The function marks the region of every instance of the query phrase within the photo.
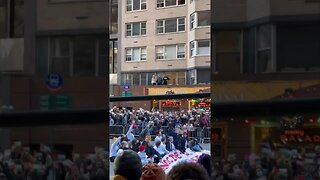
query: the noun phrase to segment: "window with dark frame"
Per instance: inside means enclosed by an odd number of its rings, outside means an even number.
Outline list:
[[[166,33],[183,32],[185,31],[185,18],[171,18],[169,19],[157,20],[157,33],[159,34]]]
[[[25,8],[24,4],[24,0],[0,0],[0,37],[5,38],[12,38],[12,37],[16,38],[20,38],[24,36],[24,8]]]
[[[147,53],[146,51],[146,47],[136,47],[134,48],[127,48],[125,49],[126,57],[126,62],[135,61],[146,61],[146,57]]]
[[[55,38],[52,38],[50,42],[51,42],[50,45],[51,46],[50,51],[51,52],[50,59],[50,73],[57,73],[63,76],[70,76],[71,55],[72,51],[71,50],[71,39],[66,37],[59,37]]]
[[[127,6],[126,4],[127,10],[126,8],[127,12],[134,11],[143,10],[147,9],[147,1],[145,0],[127,0]]]
[[[156,46],[156,59],[160,60],[173,59],[181,59],[185,58],[185,44],[179,44],[175,45],[170,45],[160,46]]]
[[[146,35],[146,22],[136,22],[134,23],[130,23],[126,24],[126,35],[127,37],[136,36],[141,36]]]
[[[182,5],[186,4],[185,0],[157,0],[157,8],[160,8],[174,6]]]

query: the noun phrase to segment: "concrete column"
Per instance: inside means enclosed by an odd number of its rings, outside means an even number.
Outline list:
[[[3,112],[8,111],[8,109],[11,104],[10,93],[11,87],[10,79],[10,75],[4,75],[0,73],[0,113]],[[9,148],[11,147],[10,142],[10,129],[8,128],[0,128],[0,147],[3,149]]]

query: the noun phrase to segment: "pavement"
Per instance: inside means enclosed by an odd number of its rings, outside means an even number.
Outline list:
[[[114,163],[111,163],[110,161],[109,166],[109,170],[110,180],[114,175]],[[210,150],[210,143],[200,143],[200,145],[204,148],[202,149],[209,150]],[[109,144],[110,146],[108,147],[112,147],[111,146],[113,142],[112,138],[111,140],[110,138]]]

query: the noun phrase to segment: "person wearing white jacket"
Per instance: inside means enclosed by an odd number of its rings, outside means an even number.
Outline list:
[[[149,163],[149,160],[145,151],[145,146],[141,145],[139,146],[139,150],[138,154],[141,160],[141,162],[143,166]]]
[[[130,127],[129,130],[128,130],[126,135],[130,142],[135,139],[134,134],[132,132],[134,121],[133,122]]]

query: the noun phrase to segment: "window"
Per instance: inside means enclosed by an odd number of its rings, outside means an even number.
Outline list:
[[[117,73],[117,55],[118,53],[117,40],[113,40],[115,39],[109,41],[109,54],[110,52],[109,61],[109,73]]]
[[[185,85],[186,83],[186,73],[183,71],[179,72],[178,73],[178,79],[177,84],[180,85]]]
[[[240,72],[240,57],[242,43],[241,42],[241,38],[242,34],[241,31],[217,31],[215,32],[216,46],[216,54],[215,69],[220,75],[225,76],[229,76],[238,75]]]
[[[157,0],[157,8],[167,7],[172,6],[183,5],[185,4],[185,0]]]
[[[197,27],[209,26],[210,24],[210,18],[211,16],[210,11],[198,11],[200,12],[196,12],[190,15],[190,29],[193,29]]]
[[[24,0],[0,0],[0,37],[6,38],[11,37],[23,37],[24,31]]]
[[[194,13],[190,15],[190,28],[192,29],[196,27],[196,13]]]
[[[73,72],[75,76],[93,76],[95,75],[96,63],[96,39],[92,37],[88,36],[80,36],[74,38],[74,51],[73,68]]]
[[[178,44],[180,45],[175,45],[157,46],[156,49],[156,59],[161,59],[159,60],[168,59],[178,59],[185,58],[185,45],[183,44]]]
[[[188,73],[188,77],[189,81],[188,81],[190,85],[196,84],[196,80],[197,80],[196,76],[197,70],[195,69],[191,70],[189,70]]]
[[[197,12],[197,23],[198,21],[197,25],[198,27],[205,26],[209,26],[210,24],[211,11],[209,10],[207,11],[201,11]]]
[[[118,4],[116,3],[117,4],[112,4],[111,9],[111,29],[110,27],[111,31],[111,34],[117,34],[118,32]]]
[[[71,60],[70,62],[71,56],[71,40],[68,38],[55,38],[51,40],[51,51],[50,49],[51,55],[51,60],[50,67],[51,67],[50,71],[53,73],[57,73],[63,76],[69,76],[70,74],[70,68]]]
[[[7,37],[8,35],[8,20],[7,22],[8,18],[8,0],[0,0],[0,37]]]
[[[177,32],[181,32],[185,31],[185,18],[172,18],[174,19],[157,20],[157,32],[158,34],[167,33]]]
[[[272,66],[271,49],[272,31],[272,26],[270,25],[262,25],[257,28],[257,56],[256,71],[259,72],[272,72],[273,70]]]
[[[198,69],[197,74],[197,84],[208,84],[210,83],[211,71],[210,69]]]
[[[146,47],[140,47],[138,48],[126,48],[126,60],[127,62],[134,61],[146,61]]]
[[[107,70],[108,64],[108,46],[111,48],[116,48],[116,45],[111,43],[109,45],[106,36],[71,36],[69,37],[52,37],[48,38],[49,42],[49,47],[47,47],[49,54],[49,73],[57,73],[63,76],[105,76]],[[37,61],[38,62],[46,58],[44,48],[45,41],[39,41],[44,47],[37,46],[37,52],[38,52]],[[111,68],[115,68],[116,58],[113,58],[113,62],[109,65],[111,70],[117,71]],[[116,51],[115,54],[110,54],[110,58],[116,56]],[[43,50],[44,52],[40,52],[39,51]]]
[[[191,57],[199,55],[210,55],[210,41],[208,40],[201,40],[199,41],[194,41],[190,42],[190,53]]]
[[[23,37],[24,31],[24,0],[11,0],[14,1],[14,21],[13,36],[16,37]]]
[[[141,77],[140,81],[141,81],[140,85],[147,85],[147,73],[141,73],[140,75]]]
[[[140,74],[138,73],[133,73],[132,76],[133,84],[131,85],[140,85]]]
[[[134,36],[139,36],[146,35],[146,22],[136,22],[138,23],[134,23],[126,24],[126,35],[127,37]]]
[[[147,8],[147,5],[146,0],[127,0],[127,11],[132,11],[143,10]]]
[[[131,74],[122,74],[122,84],[127,84],[132,85],[133,75]]]

